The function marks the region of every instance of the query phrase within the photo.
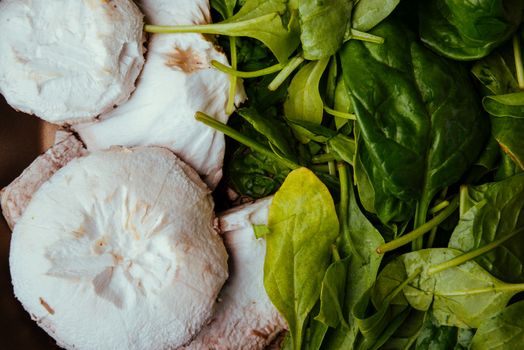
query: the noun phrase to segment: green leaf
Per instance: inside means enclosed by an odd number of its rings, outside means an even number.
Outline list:
[[[309,170],[305,168],[300,168],[290,173],[273,199],[269,212],[268,225],[271,232],[266,236],[267,246],[264,269],[264,283],[268,296],[275,306],[287,321],[293,339],[294,349],[301,349],[303,337],[304,323],[320,295],[320,286],[330,262],[332,244],[338,235],[339,225],[333,201],[329,192],[323,183]]]
[[[430,311],[426,315],[425,321],[423,326],[416,341],[416,350],[447,350],[451,349],[458,350],[468,350],[474,332],[472,330],[454,327],[444,326],[439,326]]]
[[[367,314],[368,306],[369,294],[365,293],[355,306],[354,311],[356,322],[361,333],[364,339],[359,345],[359,349],[376,349],[383,345],[387,340],[398,328],[402,324],[409,314],[409,308],[407,304],[401,305],[392,305],[392,303],[402,292],[403,288],[407,286],[412,279],[416,278],[416,274],[399,284],[392,290],[388,292],[380,302],[375,312],[370,315]]]
[[[253,151],[246,147],[241,146],[232,154],[228,169],[228,179],[234,189],[238,191],[241,195],[245,195],[254,198],[262,198],[275,192],[280,186],[289,172],[288,168],[283,167],[277,162],[263,154]],[[247,131],[245,127],[243,131]]]
[[[259,225],[254,224],[252,225],[254,233],[254,234],[257,239],[262,238],[264,238],[269,232],[269,228],[267,227],[268,226],[263,224]]]
[[[237,3],[237,0],[211,0],[210,3],[211,7],[217,11],[221,15],[223,19],[226,19],[232,16]]]
[[[306,341],[305,346],[307,350],[322,350],[322,344],[329,327],[323,323],[314,319],[311,319],[310,324],[308,330],[309,334]]]
[[[351,101],[346,87],[343,79],[339,79],[336,86],[335,92],[334,105],[334,109],[346,113],[355,113],[351,105]],[[339,117],[335,117],[335,123],[337,130],[343,126],[348,123],[348,120]]]
[[[412,276],[422,269],[422,273],[410,282],[404,289],[404,296],[410,305],[419,311],[428,311],[431,307],[437,326],[451,326],[465,328],[478,328],[482,321],[493,316],[502,309],[515,294],[524,291],[524,284],[510,284],[502,282],[491,275],[477,263],[473,261],[468,261],[457,266],[453,266],[432,275],[428,274],[428,269],[432,266],[448,261],[461,255],[460,251],[447,248],[421,250],[405,254],[396,259],[393,263],[404,267],[406,276]],[[377,286],[387,282],[390,288],[395,286],[390,282],[398,277],[392,276],[391,271],[395,275],[399,273],[395,270],[390,270],[385,268],[377,280]],[[381,289],[387,290],[387,288],[375,287]]]
[[[423,42],[438,53],[456,60],[474,60],[485,56],[510,37],[513,32],[517,29],[521,21],[524,5],[521,0],[480,0],[474,1],[452,0],[429,0],[419,4],[419,20],[420,36]]]
[[[357,157],[362,166],[357,174],[357,182],[361,196],[366,196],[360,187],[366,180],[372,187],[374,196],[372,205],[365,204],[366,208],[373,209],[384,223],[407,220],[413,216],[416,205],[418,210],[415,227],[425,221],[425,216],[432,198],[442,189],[456,182],[476,159],[484,147],[487,131],[487,121],[483,118],[479,102],[467,73],[461,65],[437,56],[418,43],[414,35],[402,26],[387,20],[378,26],[370,33],[386,38],[382,46],[352,40],[344,46],[340,53],[344,78],[357,116],[358,133],[357,140]]]
[[[355,6],[352,18],[352,27],[361,31],[369,31],[389,16],[400,2],[400,0],[359,0]]]
[[[524,92],[519,92],[502,95],[486,96],[483,100],[483,105],[485,109],[491,116],[493,137],[495,138],[501,147],[521,169],[524,169]]]
[[[295,154],[291,141],[293,140],[291,132],[285,124],[280,120],[267,116],[262,116],[258,111],[253,108],[241,108],[236,112],[252,125],[254,129],[266,137],[270,143],[280,151],[284,155],[296,161]]]
[[[293,78],[288,90],[288,96],[284,104],[284,113],[287,118],[293,121],[305,121],[317,124],[322,123],[323,111],[323,104],[319,89],[319,85],[320,79],[329,61],[328,58],[308,63],[301,68]],[[297,136],[301,142],[306,142],[310,139],[296,127],[295,129]]]
[[[341,323],[345,328],[349,328],[345,319],[343,307],[346,285],[348,284],[346,280],[348,273],[349,258],[344,258],[346,259],[334,261],[327,270],[322,283],[320,298],[321,301],[319,314],[315,318],[315,320],[319,321],[330,327],[335,328]]]
[[[286,62],[299,45],[299,34],[294,23],[293,14],[288,13],[288,2],[285,0],[247,0],[237,14],[221,22],[204,25],[170,26],[165,26],[145,25],[145,31],[153,33],[195,33],[212,34],[232,36],[243,36],[257,39],[266,45],[280,62]],[[286,27],[283,21],[284,17],[290,17]]]
[[[491,319],[485,320],[481,324],[472,340],[471,346],[471,350],[511,350],[521,348],[524,343],[524,301],[519,301],[507,307]]]
[[[518,83],[513,74],[506,61],[501,54],[496,52],[475,63],[472,69],[473,75],[480,81],[487,91],[486,95],[496,95],[505,94],[511,92],[515,92],[519,90]]]
[[[342,44],[351,19],[351,11],[353,4],[353,0],[326,0],[322,1],[312,0],[300,0],[298,6],[301,31],[300,35],[304,57],[309,60],[317,60],[328,57],[336,53]]]
[[[340,251],[348,260],[348,269],[347,282],[344,300],[344,312],[349,324],[349,330],[341,327],[328,333],[324,349],[349,349],[354,348],[359,330],[355,317],[354,310],[359,304],[362,310],[367,307],[369,300],[368,292],[374,283],[383,257],[375,252],[376,247],[384,243],[384,240],[378,231],[360,210],[350,178],[348,182],[347,190],[348,202],[347,216],[341,214],[340,219],[347,218],[347,226],[343,226],[340,239]]]
[[[520,230],[524,230],[524,172],[500,182],[490,183],[468,189],[469,200],[475,203],[461,218],[452,235],[449,242],[449,247],[467,252],[477,249]],[[496,248],[476,259],[477,262],[495,276],[507,282],[524,282],[524,233],[521,233],[503,243]]]

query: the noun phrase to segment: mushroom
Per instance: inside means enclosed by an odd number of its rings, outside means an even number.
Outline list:
[[[106,149],[114,145],[128,146],[151,145],[167,147],[200,173],[210,188],[214,188],[222,176],[222,164],[225,148],[224,136],[194,119],[195,112],[202,111],[225,123],[228,118],[226,108],[230,83],[229,76],[213,68],[210,63],[213,59],[226,64],[227,60],[223,53],[219,52],[212,43],[200,34],[153,34],[148,41],[148,51],[145,65],[138,81],[137,88],[129,100],[115,109],[100,116],[98,122],[76,125],[75,129],[89,150]],[[162,24],[201,24],[210,20],[209,7],[207,0],[182,0],[175,2],[164,0],[141,0],[139,4],[149,23]],[[240,88],[236,98],[237,104],[246,97]]]
[[[252,224],[266,224],[269,206],[273,197],[269,197],[253,203],[239,206],[219,215],[219,224],[223,240],[229,256],[229,278],[219,294],[219,301],[216,306],[216,311],[209,324],[202,329],[191,342],[184,347],[188,350],[212,349],[239,349],[256,350],[263,349],[273,342],[276,336],[287,328],[286,323],[268,298],[263,285],[263,269],[265,253],[265,239],[255,237]],[[27,168],[21,176],[3,190],[2,203],[4,214],[17,227],[17,220],[33,196],[43,183],[47,182],[53,173],[76,157],[81,157],[85,152],[84,148],[64,147],[64,143],[68,145],[74,145],[79,142],[74,135],[70,135],[63,141],[59,142]],[[52,157],[61,161],[55,163],[46,161]],[[10,207],[19,209],[12,212]],[[30,178],[39,179],[31,182]],[[4,203],[10,203],[7,208]],[[14,216],[13,212],[19,215]]]
[[[14,228],[11,244],[10,267],[15,294],[32,317],[63,347],[83,349],[160,349],[180,347],[192,339],[209,320],[213,313],[218,293],[227,277],[227,253],[214,225],[213,203],[208,189],[193,170],[166,149],[151,147],[140,147],[131,149],[121,148],[98,152],[74,159],[53,175],[37,191]]]
[[[91,119],[128,99],[134,88],[134,83],[143,65],[143,16],[135,4],[128,0],[97,1],[93,0],[78,1],[60,0],[49,1],[41,0],[2,0],[0,4],[0,84],[0,91],[12,107],[27,113],[34,114],[47,121],[58,124],[75,123]]]
[[[3,214],[11,230],[22,215],[30,201],[34,193],[56,172],[72,160],[86,154],[86,150],[82,143],[72,133],[64,133],[50,149],[40,156],[16,179],[11,184],[0,191],[0,198]]]
[[[188,350],[205,350],[209,349],[218,350],[240,349],[247,350],[261,350],[273,343],[277,336],[287,329],[286,323],[271,302],[265,291],[263,283],[263,272],[265,253],[265,240],[261,238],[256,239],[252,224],[266,224],[272,196],[259,201],[234,208],[220,216],[220,225],[224,241],[230,257],[229,265],[230,271],[230,276],[220,295],[216,313],[210,324],[201,331],[193,341],[183,349]]]

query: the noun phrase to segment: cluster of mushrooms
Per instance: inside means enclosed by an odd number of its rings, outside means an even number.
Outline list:
[[[165,25],[207,23],[210,19],[208,0],[1,0],[0,10],[0,91],[12,107],[63,127],[57,132],[55,145],[37,159],[15,180],[1,191],[2,211],[12,230],[10,268],[15,294],[30,315],[61,347],[73,349],[265,349],[287,326],[268,299],[263,286],[264,240],[255,238],[251,224],[266,223],[270,198],[236,208],[216,217],[211,192],[220,180],[225,146],[224,136],[194,120],[195,111],[202,111],[223,122],[227,122],[226,108],[230,78],[210,66],[211,59],[227,64],[227,58],[200,34],[157,34],[144,39],[143,22]],[[239,88],[236,103],[246,98]]]

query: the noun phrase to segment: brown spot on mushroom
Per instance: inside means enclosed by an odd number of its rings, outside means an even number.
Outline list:
[[[54,315],[55,313],[54,309],[50,307],[50,306],[41,296],[39,299],[40,303],[46,310],[49,314]]]
[[[255,336],[260,337],[264,339],[266,339],[270,336],[269,335],[256,329],[254,329],[250,332]]]
[[[191,48],[183,49],[176,47],[171,53],[166,54],[166,60],[165,65],[173,69],[177,69],[183,71],[187,73],[192,73],[203,68],[204,68],[204,63],[200,57]]]

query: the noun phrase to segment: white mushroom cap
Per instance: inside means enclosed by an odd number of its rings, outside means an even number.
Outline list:
[[[227,254],[221,239],[214,229],[213,203],[208,190],[196,173],[167,150],[159,148],[136,148],[105,151],[75,159],[53,175],[35,194],[13,232],[10,256],[10,265],[15,294],[30,314],[62,347],[80,349],[156,349],[175,348],[189,341],[211,317],[218,292],[227,277]]]
[[[167,147],[198,171],[210,187],[214,188],[222,176],[222,166],[225,148],[224,135],[195,120],[194,116],[197,111],[205,112],[223,123],[227,122],[226,106],[229,94],[230,79],[228,75],[213,68],[210,63],[213,59],[227,65],[227,58],[200,34],[155,34],[150,37],[146,63],[138,82],[136,90],[128,101],[117,108],[101,116],[99,122],[74,126],[89,150],[105,149],[114,145],[127,146],[150,145]],[[149,23],[160,24],[182,24],[203,23],[209,16],[207,0],[181,0],[176,2],[163,0],[143,0],[139,3]],[[246,98],[240,83],[237,103]]]
[[[287,328],[285,321],[271,302],[266,292],[263,284],[264,266],[266,243],[263,238],[256,239],[252,224],[267,224],[268,211],[273,197],[268,197],[254,203],[234,208],[221,216],[220,224],[226,247],[230,255],[230,277],[224,286],[220,294],[220,299],[213,321],[201,331],[193,341],[183,349],[188,350],[228,350],[232,349],[253,350],[263,350],[274,341],[277,336]]]
[[[0,77],[0,91],[12,107],[27,113],[34,114],[47,121],[60,124],[87,120],[107,111],[128,99],[134,88],[134,83],[143,65],[143,15],[131,0],[113,0],[109,1],[91,0],[2,0],[0,4]]]

